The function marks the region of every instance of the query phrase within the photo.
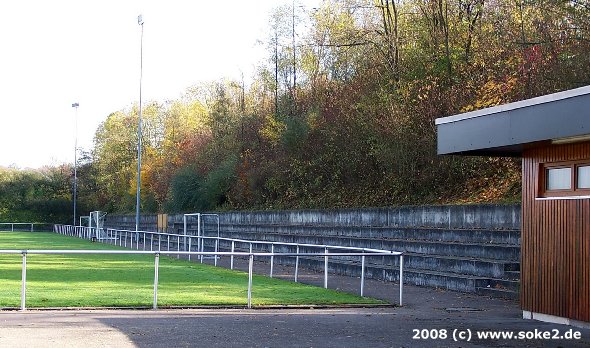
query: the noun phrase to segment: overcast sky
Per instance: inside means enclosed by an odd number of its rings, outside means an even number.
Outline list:
[[[96,128],[110,113],[130,106],[139,100],[140,27],[137,23],[137,15],[142,13],[144,20],[143,100],[163,101],[177,98],[190,86],[200,82],[228,78],[239,78],[242,71],[248,81],[255,66],[265,58],[264,46],[256,42],[267,38],[269,13],[273,7],[292,1],[278,0],[227,0],[223,1],[169,0],[164,1],[112,0],[91,1],[69,0],[20,0],[0,2],[0,145],[0,166],[13,166],[24,168],[73,162],[75,112],[71,105],[78,101],[78,145],[86,150],[90,149]]]

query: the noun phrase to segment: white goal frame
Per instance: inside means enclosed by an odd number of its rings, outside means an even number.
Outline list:
[[[183,232],[184,236],[188,235],[188,218],[197,218],[197,237],[205,237],[205,218],[216,218],[217,224],[217,233],[216,237],[219,238],[220,236],[220,220],[218,214],[208,213],[189,213],[183,215]],[[204,252],[204,242],[203,238],[197,238],[197,251]],[[201,255],[198,257],[202,260],[203,256]],[[185,238],[184,244],[186,247],[186,237]]]
[[[108,239],[107,234],[104,230],[103,225],[104,227],[104,220],[108,212],[96,211],[91,211],[89,217],[88,223],[92,233],[92,238],[95,238],[97,240],[103,240]]]

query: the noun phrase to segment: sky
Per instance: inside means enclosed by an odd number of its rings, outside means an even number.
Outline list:
[[[75,138],[83,150],[91,150],[94,133],[98,126],[110,113],[130,107],[139,101],[140,54],[141,30],[136,18],[141,12],[144,21],[142,101],[163,101],[179,98],[187,88],[198,83],[225,78],[240,79],[242,72],[248,82],[256,66],[266,58],[263,41],[268,37],[270,11],[275,7],[292,1],[276,0],[227,0],[223,1],[173,0],[160,1],[118,0],[84,1],[76,0],[19,0],[0,2],[0,167],[34,168],[65,163],[73,163]],[[71,106],[79,102],[77,110]]]

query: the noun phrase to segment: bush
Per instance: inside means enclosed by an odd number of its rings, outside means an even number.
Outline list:
[[[204,179],[202,175],[200,175],[192,165],[178,170],[172,178],[170,186],[170,190],[168,199],[166,203],[166,210],[172,212],[180,212],[191,211],[197,208],[199,204],[199,197],[202,196]]]
[[[224,204],[227,200],[227,194],[236,180],[236,170],[238,159],[236,155],[231,155],[226,159],[220,165],[209,173],[205,184],[203,208],[204,210],[213,209]]]

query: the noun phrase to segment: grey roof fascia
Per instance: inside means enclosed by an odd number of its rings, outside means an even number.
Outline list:
[[[566,99],[583,95],[590,94],[590,85],[574,89],[537,97],[520,101],[492,107],[459,114],[441,118],[435,120],[436,125],[444,124],[473,118],[485,116],[508,111],[556,101]]]
[[[590,86],[589,86],[523,101],[440,119],[436,122],[438,137],[438,154],[517,156],[525,149],[555,140],[590,134]]]

